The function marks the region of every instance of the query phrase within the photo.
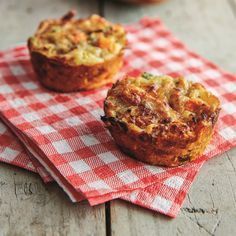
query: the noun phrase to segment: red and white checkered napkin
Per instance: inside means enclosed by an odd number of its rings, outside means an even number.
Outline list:
[[[221,70],[211,63],[191,52],[168,32],[159,20],[143,19],[140,23],[128,27],[128,38],[130,42],[130,49],[127,53],[126,60],[122,73],[136,74],[141,70],[152,72],[157,74],[184,75],[188,78],[202,83],[220,97],[222,104],[222,109],[215,135],[204,156],[197,161],[183,167],[171,168],[163,168],[151,166],[133,160],[120,152],[114,144],[112,139],[101,123],[99,116],[103,114],[102,105],[107,88],[90,92],[67,94],[58,94],[47,90],[41,87],[34,77],[28,58],[28,54],[23,46],[1,53],[0,66],[0,103],[1,117],[4,121],[21,140],[33,156],[37,158],[53,177],[66,191],[74,202],[86,198],[93,205],[119,197],[148,208],[156,210],[173,217],[177,214],[192,180],[206,159],[229,149],[236,145],[236,133],[234,129],[236,122],[234,114],[236,110],[234,89],[236,77]]]
[[[25,152],[22,147],[20,143],[5,124],[1,122],[0,123],[0,161],[24,168],[34,172],[37,172],[31,160],[27,154]]]
[[[178,212],[188,190],[189,189],[193,179],[197,173],[203,162],[201,160],[199,163],[195,163],[194,169],[188,169],[188,173],[182,177],[188,177],[184,179],[179,176],[174,176],[169,178],[162,182],[154,184],[144,189],[138,189],[129,194],[122,197],[122,199],[151,209],[156,210],[174,217],[176,216]],[[32,157],[32,154],[26,152],[26,151],[21,144],[16,138],[5,124],[0,121],[0,161],[8,163],[34,172],[38,172],[41,177],[45,182],[49,182],[53,181],[53,179],[43,166],[36,159]],[[166,210],[166,206],[169,210],[169,214]],[[81,201],[83,198],[81,195]],[[181,191],[178,190],[181,188]]]
[[[26,169],[33,172],[37,172],[41,177],[45,183],[53,180],[52,178],[42,165],[29,153],[27,151],[16,137],[6,125],[1,121],[0,122],[0,161],[6,163]]]

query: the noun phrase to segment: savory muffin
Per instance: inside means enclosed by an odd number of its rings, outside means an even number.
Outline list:
[[[58,91],[64,92],[68,92],[80,90],[87,90],[97,88],[105,84],[112,82],[115,75],[122,65],[123,61],[123,51],[126,44],[126,40],[125,31],[123,27],[117,24],[113,24],[107,21],[103,18],[97,15],[93,15],[85,19],[74,19],[74,13],[70,12],[60,19],[44,20],[39,26],[34,36],[28,39],[28,46],[33,67],[41,83],[48,88]]]
[[[122,80],[117,82],[108,92],[104,105],[105,116],[101,118],[109,130],[115,141],[124,152],[139,160],[153,165],[172,166],[177,166],[194,160],[201,155],[212,137],[213,128],[217,120],[220,109],[220,103],[218,99],[204,88],[201,84],[186,81],[183,77],[175,78],[168,76],[155,76],[146,72],[136,78],[128,76]]]

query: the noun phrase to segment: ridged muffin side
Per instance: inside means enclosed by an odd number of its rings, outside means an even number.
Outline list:
[[[154,165],[169,166],[178,166],[196,159],[201,155],[210,141],[213,133],[213,129],[218,117],[220,109],[220,103],[217,97],[206,90],[201,84],[189,82],[182,77],[178,78],[174,78],[167,76],[156,76],[146,73],[135,78],[129,76],[118,82],[109,90],[104,106],[105,115],[102,119],[117,144],[124,152],[141,161]]]
[[[97,15],[93,15],[85,19],[74,19],[74,15],[70,12],[60,19],[48,20],[43,21],[39,26],[34,36],[28,39],[28,46],[33,67],[37,75],[40,82],[47,88],[62,92],[68,92],[93,89],[114,81],[114,76],[122,66],[123,62],[123,52],[126,45],[126,40],[125,31],[123,27],[117,24],[113,24],[107,21],[103,18]]]

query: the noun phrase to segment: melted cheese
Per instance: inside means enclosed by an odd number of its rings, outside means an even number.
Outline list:
[[[34,36],[29,39],[33,50],[41,53],[50,58],[61,59],[66,61],[70,64],[77,65],[92,65],[105,62],[120,54],[125,46],[126,40],[124,28],[119,25],[111,23],[96,15],[92,15],[90,18],[82,20],[70,20],[66,21],[60,20],[47,20],[42,22],[38,30]]]
[[[175,126],[190,136],[194,129],[196,122],[209,122],[209,125],[212,121],[212,114],[217,113],[217,109],[219,108],[219,100],[213,95],[205,89],[202,85],[190,82],[181,77],[179,78],[173,78],[169,76],[156,76],[146,73],[145,73],[138,77],[128,77],[118,82],[109,92],[106,101],[107,109],[105,109],[107,116],[115,117],[119,120],[121,120],[138,132],[141,130],[151,134],[153,130],[160,128],[162,131],[169,130],[168,132],[172,132],[171,127]]]

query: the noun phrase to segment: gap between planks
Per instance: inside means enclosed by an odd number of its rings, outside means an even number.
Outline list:
[[[105,203],[105,214],[106,230],[106,236],[110,236],[112,235],[111,228],[111,210],[110,201],[109,201]]]
[[[109,201],[105,203],[105,216],[106,232],[106,236],[110,236],[112,235],[111,228],[111,206],[110,201]],[[105,17],[105,0],[99,0],[98,9],[99,15]]]
[[[232,9],[233,14],[235,17],[236,19],[236,0],[227,0],[231,9]]]
[[[105,11],[104,13],[105,9],[105,0],[99,0],[98,9],[99,15],[102,16],[106,16],[104,15]]]

